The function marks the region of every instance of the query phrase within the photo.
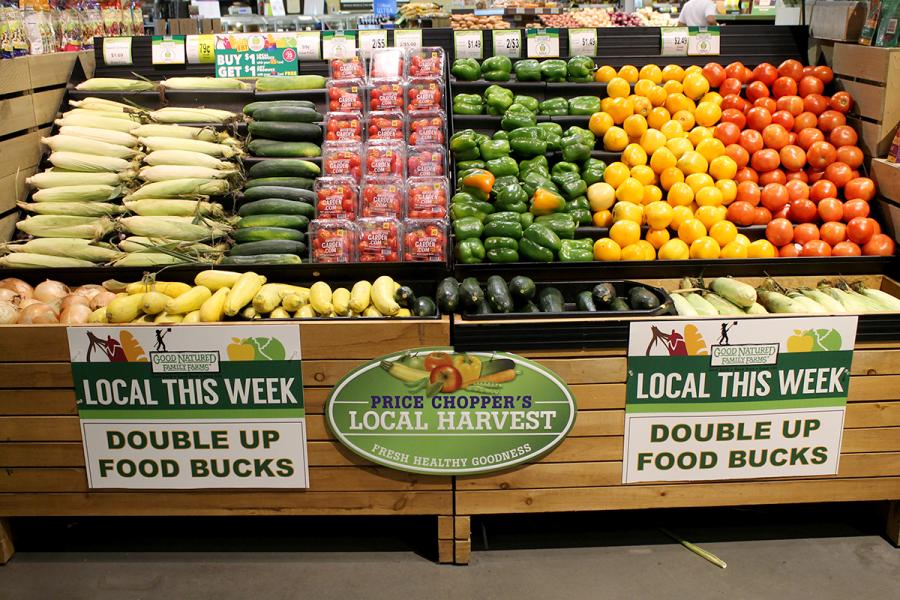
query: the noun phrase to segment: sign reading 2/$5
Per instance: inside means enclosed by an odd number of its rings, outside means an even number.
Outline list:
[[[333,389],[326,406],[326,419],[336,437],[351,450],[373,462],[403,471],[427,474],[458,475],[485,473],[521,464],[545,453],[562,441],[574,423],[576,410],[573,395],[561,378],[541,365],[516,355],[504,353],[455,353],[452,348],[417,348],[370,361],[346,375]]]

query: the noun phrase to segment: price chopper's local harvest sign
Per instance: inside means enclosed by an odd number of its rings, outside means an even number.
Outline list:
[[[237,326],[161,326],[151,327],[68,327],[71,364],[82,431],[89,486],[95,488],[174,489],[216,488],[303,488],[308,486],[305,415],[302,393],[299,330],[295,325]]]
[[[857,317],[829,317],[632,322],[629,342],[623,479],[624,483],[828,475],[837,473]]]
[[[337,438],[354,452],[376,463],[409,472],[451,475],[474,474],[498,470],[528,461],[549,450],[563,439],[574,423],[576,407],[571,392],[559,377],[541,365],[512,354],[502,353],[455,353],[452,348],[422,348],[393,354],[366,363],[343,378],[332,391],[326,406],[327,422]]]

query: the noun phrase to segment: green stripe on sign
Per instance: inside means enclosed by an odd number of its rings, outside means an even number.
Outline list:
[[[815,399],[793,400],[779,400],[765,401],[694,403],[668,403],[630,404],[626,406],[626,413],[699,412],[726,411],[734,412],[816,408],[837,407],[846,407],[846,398],[817,398]]]
[[[123,419],[136,420],[169,419],[187,420],[194,419],[221,419],[238,420],[242,418],[253,419],[290,418],[304,418],[306,412],[302,409],[231,409],[223,410],[219,409],[197,410],[193,409],[185,410],[155,410],[151,411],[141,410],[79,410],[79,416],[83,419],[107,419],[112,420]]]

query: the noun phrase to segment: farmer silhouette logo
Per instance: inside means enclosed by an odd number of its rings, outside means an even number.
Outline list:
[[[728,336],[729,331],[735,326],[737,325],[737,321],[733,321],[730,326],[726,321],[721,324],[721,334],[717,342],[718,345],[730,345],[730,342]]]
[[[166,352],[166,348],[164,340],[165,335],[171,332],[172,328],[171,327],[164,330],[160,329],[155,329],[156,340],[155,352]]]

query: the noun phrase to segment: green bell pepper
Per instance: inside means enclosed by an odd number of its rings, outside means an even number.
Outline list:
[[[486,161],[486,169],[497,177],[510,176],[514,176],[518,175],[518,165],[516,161],[508,156],[501,156],[503,157],[493,159]]]
[[[451,205],[450,210],[451,217],[454,221],[469,217],[476,218],[480,221],[483,221],[488,215],[480,211],[476,205],[472,203],[459,203]]]
[[[519,253],[525,259],[536,262],[552,262],[554,258],[554,254],[552,250],[523,237],[518,243]]]
[[[491,140],[482,141],[479,146],[481,157],[486,161],[508,156],[510,152],[510,146],[508,140]]]
[[[550,82],[563,82],[566,80],[567,72],[566,62],[558,59],[550,59],[542,62],[540,66],[542,80]]]
[[[555,213],[549,215],[539,216],[535,218],[535,223],[543,224],[551,229],[562,239],[574,239],[574,235],[577,228],[577,223],[569,213]]]
[[[503,211],[511,211],[515,213],[521,213],[527,211],[527,203],[529,196],[518,181],[499,184],[495,182],[494,188],[495,204],[496,209]]]
[[[575,208],[568,212],[575,220],[579,225],[592,225],[592,212],[588,209]]]
[[[520,171],[520,175],[519,179],[522,180],[530,172],[537,171],[545,175],[549,179],[550,175],[549,164],[546,156],[542,155],[533,158],[520,161],[519,165]]]
[[[541,115],[554,116],[564,116],[568,115],[568,103],[565,98],[557,97],[558,98],[553,98],[542,101],[539,105],[539,111]]]
[[[473,197],[476,202],[482,202],[487,203],[489,198],[489,194],[485,193],[483,190],[476,188],[459,184],[458,183],[458,188],[460,192],[466,193]]]
[[[558,189],[551,179],[539,171],[531,171],[523,179],[521,185],[522,188],[529,197],[533,196],[538,189],[543,188],[558,193]]]
[[[553,152],[560,151],[562,146],[561,137],[557,134],[545,132],[545,140],[547,143],[547,152]]]
[[[573,126],[568,129],[562,139],[562,148],[563,160],[569,162],[577,162],[584,161],[591,157],[591,153],[594,147],[595,142],[593,133],[578,127]]]
[[[487,216],[483,222],[488,223],[496,221],[519,222],[519,214],[511,211],[500,211]]]
[[[537,113],[539,106],[539,101],[535,98],[531,96],[525,95],[516,95],[514,99],[514,104],[520,104],[526,108],[533,113]]]
[[[471,169],[485,169],[485,163],[481,160],[471,160],[469,161],[465,161],[457,162],[457,168],[459,171],[463,171]]]
[[[536,124],[536,115],[523,105],[514,103],[505,112],[501,121],[501,126],[504,130],[509,131],[527,127],[534,127]]]
[[[561,241],[554,231],[544,225],[538,223],[534,223],[523,232],[523,237],[541,246],[549,249],[554,252],[558,252],[561,246]]]
[[[519,262],[519,254],[517,249],[501,248],[487,250],[486,255],[489,262],[496,263],[508,263]]]
[[[483,241],[486,250],[499,249],[504,249],[518,250],[518,238],[505,237],[501,236],[495,236],[493,237],[489,237]]]
[[[582,195],[578,196],[567,200],[565,212],[570,213],[575,209],[590,210],[590,206],[586,196]]]
[[[577,164],[569,162],[561,161],[554,165],[551,171],[551,175],[557,175],[565,173],[572,173],[579,174],[580,170]]]
[[[457,242],[455,252],[456,257],[458,261],[464,264],[473,264],[483,262],[486,252],[483,244],[481,240],[477,238],[468,238]]]
[[[605,161],[593,158],[589,158],[583,162],[580,173],[582,178],[588,186],[603,181],[606,165]]]
[[[591,77],[595,68],[595,64],[592,58],[585,56],[574,56],[566,62],[567,76],[570,81],[574,79],[582,79],[586,77]]]
[[[587,185],[576,172],[565,172],[550,176],[552,180],[566,200],[571,200],[585,194],[587,189]]]
[[[558,255],[561,262],[588,262],[593,260],[593,249],[592,240],[588,239],[568,239],[562,240]]]
[[[456,160],[461,162],[476,161],[481,158],[479,149],[476,147],[470,149],[457,151],[453,153]]]
[[[525,127],[510,132],[509,139],[510,146],[512,151],[520,156],[529,157],[544,155],[547,150],[547,143],[543,138],[541,130],[536,127]]]
[[[476,60],[469,58],[461,58],[455,60],[451,68],[451,74],[453,74],[456,79],[463,81],[475,81],[481,77],[481,67]]]
[[[553,134],[561,137],[563,134],[563,128],[558,122],[548,121],[537,123],[537,127],[543,131],[545,135],[549,134]]]
[[[476,149],[478,144],[475,131],[471,129],[465,129],[455,133],[449,140],[449,150],[454,153],[467,150]]]
[[[595,96],[579,96],[568,99],[568,109],[569,115],[578,116],[589,116],[601,111],[601,102],[599,97]]]
[[[533,224],[535,218],[533,214],[527,211],[520,214],[519,217],[520,222],[522,225],[523,229],[528,227]]]
[[[526,59],[517,61],[514,68],[516,77],[518,81],[541,81],[541,69],[540,64],[537,60],[531,59]]]
[[[577,136],[584,144],[592,146],[594,145],[596,139],[594,133],[587,129],[577,126],[571,126],[564,132],[563,136],[564,138],[568,137]]]
[[[510,59],[505,56],[493,56],[484,60],[481,65],[481,73],[483,78],[488,81],[508,81],[513,67]]]
[[[518,220],[512,221],[497,220],[484,224],[484,237],[504,237],[518,239],[523,236],[523,229],[521,224]]]
[[[514,102],[514,95],[511,90],[495,85],[490,85],[484,92],[484,96],[485,102],[489,110],[489,114],[493,114],[499,115],[504,113]],[[496,112],[491,113],[491,109]]]
[[[466,192],[456,192],[451,198],[451,204],[470,204],[476,202],[476,199],[470,194]]]
[[[471,238],[481,238],[484,228],[484,227],[481,221],[474,217],[464,217],[453,222],[454,233],[457,240],[463,240]]]
[[[484,104],[480,95],[476,94],[458,94],[453,98],[452,109],[454,114],[471,115],[478,115],[484,113]]]
[[[504,130],[497,130],[493,135],[491,139],[496,140],[508,140],[508,132]]]

